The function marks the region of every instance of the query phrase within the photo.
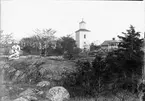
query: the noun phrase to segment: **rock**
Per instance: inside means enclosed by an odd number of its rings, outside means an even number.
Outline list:
[[[30,101],[28,99],[21,97],[19,98],[18,98],[12,101]]]
[[[32,88],[28,88],[28,89],[19,94],[19,96],[35,96],[35,94]]]
[[[15,75],[12,80],[15,81],[19,76],[23,74],[23,72],[19,70],[18,69],[15,73]]]
[[[41,95],[45,93],[42,91],[37,92],[38,95]]]
[[[2,98],[1,96],[1,101],[10,101],[9,97],[7,96],[3,96]]]
[[[19,94],[19,96],[24,98],[28,100],[28,101],[32,101],[30,100],[36,101],[37,99],[35,92],[35,90],[31,88],[28,88],[28,89]]]
[[[50,82],[48,81],[42,81],[40,82],[35,86],[37,86],[41,87],[48,86],[50,85]]]
[[[47,92],[46,93],[46,98],[50,99],[52,101],[60,101],[69,100],[70,96],[68,91],[63,87],[59,86],[55,86],[57,87],[53,87]]]
[[[31,96],[24,96],[24,98],[28,99],[30,101],[36,101],[37,99],[37,97]]]

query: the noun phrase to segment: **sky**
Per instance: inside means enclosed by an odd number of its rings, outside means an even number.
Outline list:
[[[75,31],[79,29],[79,22],[81,22],[83,18],[86,23],[86,29],[90,30],[91,31],[88,35],[88,39],[90,43],[93,42],[100,43],[104,41],[105,40],[111,40],[114,36],[117,40],[117,35],[122,35],[121,33],[126,31],[126,29],[128,29],[130,25],[133,25],[137,31],[141,32],[142,37],[145,30],[145,5],[144,1],[79,1],[73,0],[75,1],[57,0],[53,1],[49,0],[5,0],[1,1],[1,27],[5,34],[13,33],[13,35],[16,40],[20,40],[21,38],[28,37],[33,35],[35,30],[38,29],[47,29],[51,28],[56,31],[55,35],[56,37],[60,37],[65,36],[71,33],[74,38],[75,36]]]

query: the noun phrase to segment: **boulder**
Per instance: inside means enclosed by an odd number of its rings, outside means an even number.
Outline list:
[[[34,89],[30,88],[27,89],[18,95],[21,96],[35,96],[35,94]]]
[[[50,90],[46,92],[46,98],[50,99],[52,101],[60,101],[69,100],[70,96],[68,91],[63,87],[59,86],[55,86],[57,87],[51,87],[53,88],[49,89]]]
[[[50,82],[48,81],[43,81],[39,82],[36,86],[43,87],[51,85],[50,84]]]
[[[30,101],[37,101],[37,97],[33,96],[31,96],[27,95],[29,96],[25,96],[22,98],[28,99]]]
[[[21,97],[19,98],[18,98],[12,101],[30,101],[28,99]]]
[[[37,99],[35,92],[35,90],[31,88],[28,88],[28,89],[19,94],[19,96],[24,98],[30,101],[32,101],[30,100],[36,101]]]
[[[3,96],[2,98],[1,96],[1,101],[10,101],[9,97],[7,96]]]
[[[18,69],[15,73],[15,75],[12,80],[15,81],[17,79],[18,79],[19,76],[23,74],[23,72],[19,70]]]

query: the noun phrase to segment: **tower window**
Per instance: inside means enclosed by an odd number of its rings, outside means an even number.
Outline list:
[[[84,35],[84,38],[86,38],[86,35]]]

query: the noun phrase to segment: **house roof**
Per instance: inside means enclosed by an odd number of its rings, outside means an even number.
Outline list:
[[[83,31],[90,32],[90,30],[84,29],[80,29],[75,32],[78,32]]]
[[[121,42],[117,40],[106,40],[100,45],[102,46],[106,46],[114,44]]]

